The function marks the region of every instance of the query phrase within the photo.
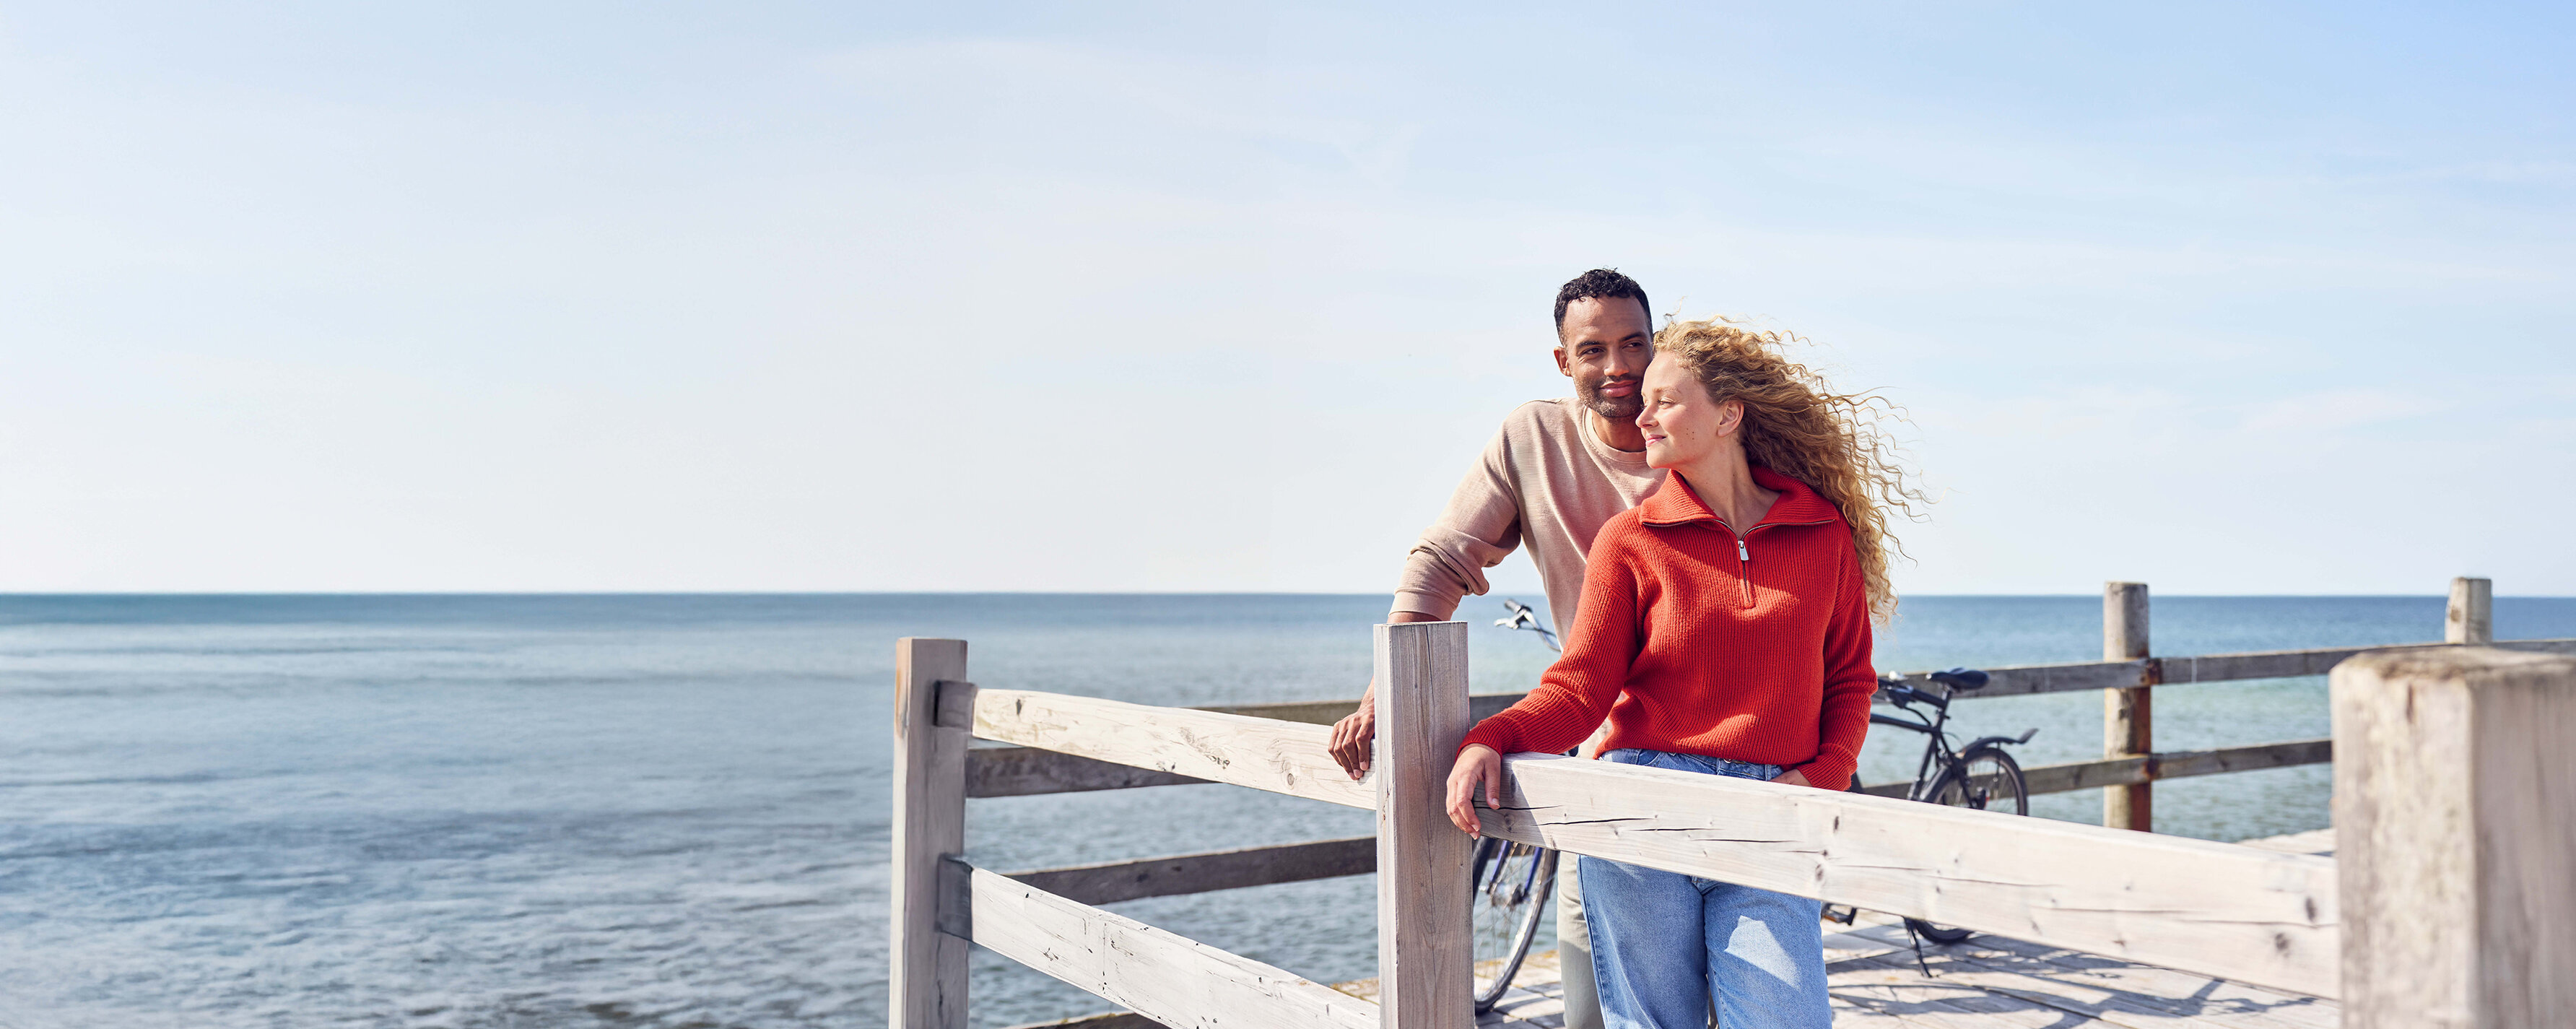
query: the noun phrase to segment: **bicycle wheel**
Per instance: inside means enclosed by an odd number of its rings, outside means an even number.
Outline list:
[[[2000,747],[1988,745],[1974,748],[1967,752],[1936,781],[1929,795],[1933,803],[2020,815],[2028,815],[2028,798],[2024,776],[2016,761]]]
[[[1973,748],[1963,755],[1958,763],[1944,770],[1928,793],[1929,802],[2016,815],[2028,815],[2028,795],[2024,776],[2016,761],[2001,748],[1989,745]],[[1910,919],[1906,923],[1924,938],[1943,944],[1960,942],[1972,934],[1970,930]]]
[[[1488,1013],[1507,992],[1534,939],[1542,918],[1546,917],[1558,860],[1558,852],[1488,836],[1478,844],[1471,865],[1471,933],[1476,1014]]]

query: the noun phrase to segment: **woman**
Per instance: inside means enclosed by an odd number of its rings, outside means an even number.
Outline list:
[[[1496,806],[1505,752],[1558,753],[1585,739],[1607,718],[1603,760],[1832,789],[1849,784],[1865,736],[1874,681],[1871,623],[1895,606],[1886,576],[1886,504],[1905,510],[1914,496],[1884,448],[1864,398],[1836,395],[1815,375],[1781,356],[1783,337],[1718,320],[1667,325],[1642,384],[1647,462],[1671,473],[1656,493],[1605,525],[1592,544],[1584,587],[1565,651],[1534,692],[1468,733],[1448,784],[1449,814],[1470,835],[1479,832],[1473,797]],[[1712,995],[1724,1029],[1830,1026],[1820,940],[1819,902],[1585,856],[1578,864],[1605,1024],[1610,1029],[1694,1029],[1704,1026]]]

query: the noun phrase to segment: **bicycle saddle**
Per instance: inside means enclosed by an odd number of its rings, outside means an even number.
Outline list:
[[[1985,686],[1991,677],[1985,671],[1961,667],[1930,673],[1929,678],[1934,681],[1956,689],[1975,689]]]

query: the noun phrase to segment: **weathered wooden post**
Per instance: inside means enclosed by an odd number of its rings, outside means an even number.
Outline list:
[[[2451,643],[2484,644],[2493,643],[2492,614],[2492,582],[2488,578],[2457,577],[2452,582],[2445,622],[2445,641]]]
[[[893,798],[890,893],[889,1007],[890,1029],[963,1029],[967,1024],[968,940],[938,930],[941,858],[963,851],[966,752],[972,738],[969,729],[938,727],[936,712],[941,681],[966,682],[966,642],[946,639],[906,638],[898,640],[894,721]]]
[[[2149,657],[2149,588],[2145,583],[2109,582],[2105,585],[2103,612],[2104,661],[2131,661]],[[2113,759],[2152,754],[2152,689],[2145,686],[2108,690],[2104,694],[2104,755]],[[2152,782],[2105,787],[2103,825],[2110,827],[2152,832]]]
[[[2339,905],[2342,919],[2341,1006],[2344,1029],[2530,1029],[2565,1025],[2576,1012],[2576,763],[2564,750],[2576,736],[2576,657],[2464,649],[2358,654],[2331,671]]]
[[[1453,622],[1386,624],[1375,626],[1375,679],[1379,686],[1373,771],[1378,809],[1378,935],[1381,1023],[1387,1029],[1458,1029],[1474,1023],[1468,869],[1474,842],[1446,819],[1444,789],[1460,743],[1469,727],[1467,625]]]

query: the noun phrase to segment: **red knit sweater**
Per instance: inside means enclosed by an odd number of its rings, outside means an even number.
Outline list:
[[[1654,495],[1605,524],[1592,544],[1581,600],[1562,656],[1527,697],[1474,727],[1464,740],[1503,752],[1560,752],[1586,739],[1606,716],[1612,728],[1604,749],[1635,748],[1688,753],[1799,769],[1815,787],[1840,790],[1849,784],[1866,734],[1875,678],[1868,607],[1852,531],[1832,504],[1798,481],[1756,466],[1755,482],[1783,494],[1762,519],[1740,536],[1712,512],[1679,475],[1669,476]]]

